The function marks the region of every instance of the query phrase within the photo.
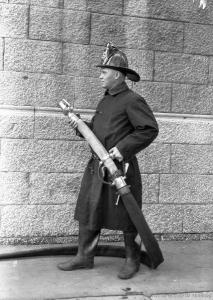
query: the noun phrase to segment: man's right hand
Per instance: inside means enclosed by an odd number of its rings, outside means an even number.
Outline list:
[[[69,123],[73,129],[76,129],[78,125],[76,121],[74,120],[70,120]]]
[[[117,147],[114,147],[109,150],[109,156],[113,159],[117,159],[120,163],[123,159],[123,156],[122,155],[118,149]]]

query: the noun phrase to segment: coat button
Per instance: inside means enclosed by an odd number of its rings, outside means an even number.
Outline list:
[[[90,174],[93,175],[94,173],[94,168],[92,167],[90,167]]]

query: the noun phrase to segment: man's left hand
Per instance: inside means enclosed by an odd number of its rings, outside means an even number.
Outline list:
[[[117,159],[120,163],[123,159],[123,157],[119,150],[118,151],[117,147],[114,147],[109,150],[109,154],[112,159]]]

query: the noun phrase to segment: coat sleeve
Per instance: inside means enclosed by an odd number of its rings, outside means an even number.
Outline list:
[[[126,108],[127,117],[129,121],[132,126],[132,130],[131,133],[118,142],[116,146],[124,158],[127,162],[133,156],[151,144],[153,140],[157,137],[158,133],[158,125],[156,120],[150,108],[144,99],[138,95],[130,100]]]

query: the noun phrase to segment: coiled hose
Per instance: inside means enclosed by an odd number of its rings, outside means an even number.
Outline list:
[[[67,245],[63,246],[61,245],[59,246],[51,246],[31,249],[17,250],[12,251],[3,253],[0,253],[0,260],[5,259],[13,259],[29,257],[44,256],[68,255],[75,255],[77,252],[78,246],[76,245]],[[110,245],[99,245],[96,250],[95,256],[112,257],[126,258],[125,257],[125,251],[124,247],[120,246]],[[146,251],[141,250],[141,257],[140,259],[141,263],[149,267],[149,268],[153,268],[152,265],[151,261]]]

